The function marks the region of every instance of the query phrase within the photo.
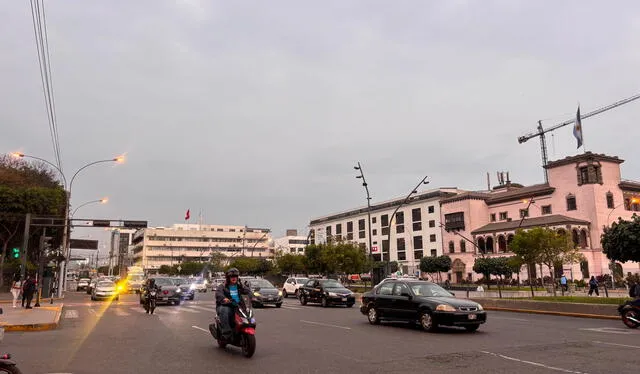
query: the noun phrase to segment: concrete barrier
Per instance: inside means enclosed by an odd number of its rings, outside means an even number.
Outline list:
[[[540,301],[534,300],[479,298],[477,297],[472,299],[480,304],[487,310],[505,311],[526,313],[543,314],[588,318],[611,319],[616,319],[620,318],[617,310],[618,305],[602,304],[572,303]]]

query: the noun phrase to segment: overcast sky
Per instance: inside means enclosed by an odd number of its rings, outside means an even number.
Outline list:
[[[68,176],[87,162],[126,153],[126,165],[87,168],[73,186],[73,205],[109,195],[108,206],[90,205],[77,213],[80,217],[142,219],[155,226],[183,222],[185,210],[191,209],[193,222],[202,208],[206,223],[270,227],[279,236],[287,228],[305,229],[310,218],[365,204],[364,191],[354,176],[353,164],[362,161],[375,202],[404,194],[425,175],[430,175],[431,187],[486,188],[486,172],[510,171],[511,180],[526,184],[543,182],[538,139],[519,145],[516,137],[535,130],[538,119],[547,127],[574,116],[578,101],[584,113],[640,92],[640,3],[636,1],[327,1],[53,0],[45,2],[63,166]],[[20,151],[54,160],[42,94],[29,1],[3,1],[0,8],[0,152]],[[624,157],[623,178],[640,180],[637,121],[640,114],[640,100],[583,122],[586,149]],[[551,160],[578,153],[570,125],[547,137]]]

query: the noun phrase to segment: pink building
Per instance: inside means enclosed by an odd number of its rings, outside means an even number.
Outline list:
[[[466,192],[441,200],[441,221],[443,225],[443,252],[453,259],[453,268],[450,276],[452,282],[459,283],[466,279],[476,280],[481,277],[472,270],[475,259],[481,252],[487,256],[509,256],[509,246],[517,227],[525,229],[538,226],[543,226],[571,233],[574,243],[581,249],[586,261],[580,264],[565,265],[565,274],[576,279],[587,278],[592,275],[610,274],[609,261],[602,252],[600,238],[604,228],[620,217],[627,219],[640,210],[640,182],[622,180],[620,170],[621,158],[587,152],[583,154],[551,162],[547,165],[548,183],[524,186],[507,181],[489,191]],[[640,272],[640,264],[636,263],[621,264],[624,274]],[[520,275],[526,279],[526,271]]]

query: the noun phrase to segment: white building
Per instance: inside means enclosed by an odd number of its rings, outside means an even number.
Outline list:
[[[378,203],[371,205],[371,230],[372,242],[371,250],[375,260],[380,260],[381,252],[384,252],[384,260],[398,262],[405,273],[415,273],[419,268],[419,260],[425,256],[438,256],[443,254],[442,243],[442,230],[440,226],[440,200],[460,192],[454,188],[441,188],[423,192],[413,195],[407,203],[399,209],[392,223],[389,222],[395,209],[404,201],[404,197]],[[310,223],[310,243],[325,243],[328,239],[342,240],[359,243],[365,247],[369,245],[368,241],[369,233],[367,221],[367,207],[360,207],[355,209],[312,219]],[[390,224],[395,227],[389,232]],[[389,238],[391,243],[389,252]]]
[[[275,247],[275,251],[284,254],[288,253],[295,254],[303,255],[305,247],[309,244],[309,238],[306,236],[299,236],[297,230],[286,230],[286,236],[274,239]]]
[[[222,253],[230,259],[240,256],[269,258],[273,258],[273,249],[270,245],[272,242],[269,229],[257,228],[251,228],[243,226],[215,225],[183,224],[175,224],[169,228],[161,227],[141,229],[132,238],[133,265],[141,266],[147,271],[153,271],[158,269],[163,265],[177,265],[183,262],[207,262],[213,252]]]

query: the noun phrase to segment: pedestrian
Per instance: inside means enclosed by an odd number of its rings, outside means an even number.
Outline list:
[[[36,284],[34,279],[30,276],[28,276],[24,283],[23,292],[24,296],[26,299],[26,305],[25,309],[32,309],[31,304],[34,294],[36,290]]]
[[[20,296],[21,292],[21,287],[22,283],[18,274],[16,274],[12,283],[11,287],[11,291],[13,298],[13,308],[16,308],[16,304],[19,296]]]
[[[565,275],[563,273],[560,279],[560,283],[563,291],[566,292],[568,291],[567,279]]]
[[[594,276],[591,276],[589,283],[589,290],[588,295],[591,296],[594,291],[597,297],[598,295],[599,297],[598,283]]]

